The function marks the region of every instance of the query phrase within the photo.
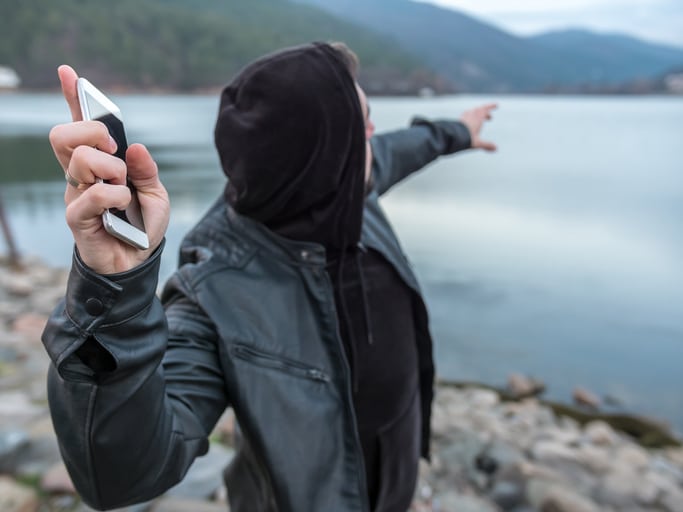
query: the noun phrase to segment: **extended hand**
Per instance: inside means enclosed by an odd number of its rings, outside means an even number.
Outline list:
[[[497,148],[495,144],[491,142],[482,140],[480,134],[484,122],[492,118],[491,112],[497,108],[498,104],[492,103],[474,108],[463,113],[460,119],[461,122],[466,125],[470,132],[471,138],[471,148],[478,149],[483,149],[486,151],[495,151]]]
[[[104,124],[98,121],[82,121],[76,85],[77,74],[70,66],[60,66],[58,72],[64,96],[69,106],[74,122],[56,126],[50,131],[50,140],[53,150],[69,181],[65,190],[66,218],[83,262],[96,272],[102,274],[111,274],[129,270],[144,262],[159,245],[167,228],[170,212],[170,205],[167,192],[159,179],[157,166],[146,148],[139,144],[130,145],[126,154],[126,163],[113,155],[117,147]],[[102,223],[101,214],[108,208],[126,209],[131,198],[130,191],[126,184],[127,177],[131,180],[137,191],[151,248],[143,252],[113,237],[106,232]],[[98,183],[98,178],[107,181]]]

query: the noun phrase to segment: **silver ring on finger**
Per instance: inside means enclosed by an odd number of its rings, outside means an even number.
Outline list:
[[[75,188],[80,188],[81,185],[85,185],[86,184],[80,182],[73,177],[69,172],[68,169],[64,171],[65,173],[65,179],[69,185],[73,186]]]

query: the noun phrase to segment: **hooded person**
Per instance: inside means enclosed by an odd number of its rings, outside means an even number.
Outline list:
[[[48,374],[48,402],[64,462],[83,501],[97,509],[116,508],[151,500],[182,480],[194,460],[208,451],[210,434],[227,407],[234,408],[241,440],[225,475],[232,512],[404,512],[410,506],[420,454],[427,457],[434,371],[427,314],[417,280],[379,203],[379,195],[441,155],[472,147],[469,129],[461,122],[417,120],[407,129],[372,137],[371,160],[368,139],[372,134],[366,101],[339,49],[316,42],[270,54],[245,67],[223,91],[215,131],[216,146],[228,181],[224,191],[181,242],[179,266],[158,297],[156,293],[163,241],[114,272],[99,271],[84,262],[98,260],[97,244],[78,244],[87,234],[74,223],[76,246],[65,298],[52,313],[42,337],[52,362]],[[115,175],[121,160],[102,158],[89,142],[102,133],[96,123],[62,125],[63,137],[52,140],[56,155],[79,155],[80,168],[62,157],[60,164],[83,183],[83,168],[96,177]],[[151,156],[137,173],[149,172],[156,205],[166,206]],[[87,184],[81,189],[67,189],[66,197],[82,204],[89,198]],[[61,75],[66,90],[75,85],[75,72]],[[166,225],[162,221],[154,239],[160,240]]]
[[[215,141],[223,169],[229,180],[225,190],[225,199],[237,213],[261,223],[274,233],[287,239],[315,243],[324,248],[326,267],[334,292],[337,320],[351,376],[354,410],[362,449],[369,496],[373,510],[406,510],[410,504],[419,455],[419,416],[417,406],[406,417],[405,412],[414,401],[418,387],[416,343],[412,319],[412,299],[410,290],[385,258],[361,245],[361,229],[366,190],[366,120],[361,101],[366,101],[336,49],[322,44],[290,49],[258,60],[240,73],[223,91],[215,131]],[[400,460],[381,459],[379,432],[400,420],[403,415],[409,427],[382,450],[405,454]],[[387,482],[382,503],[378,502],[382,466],[405,466],[384,469],[385,473],[400,473],[400,477]],[[389,506],[389,496],[403,504]]]

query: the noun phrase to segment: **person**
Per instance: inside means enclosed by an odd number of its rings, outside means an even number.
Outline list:
[[[427,313],[416,279],[378,202],[380,195],[439,156],[470,148],[495,149],[478,135],[494,104],[467,111],[461,121],[416,120],[409,128],[375,136],[365,95],[354,79],[347,51],[327,43],[311,43],[268,54],[245,67],[223,90],[215,130],[216,148],[228,180],[224,192],[181,242],[179,267],[156,297],[158,270],[171,206],[152,157],[143,145],[131,144],[124,163],[112,155],[117,147],[101,122],[80,120],[73,68],[59,67],[60,82],[75,122],[53,127],[49,139],[66,176],[66,219],[76,243],[65,297],[48,320],[42,339],[52,362],[48,372],[49,405],[65,464],[84,502],[100,510],[150,500],[181,480],[195,458],[207,453],[209,435],[225,409],[232,406],[239,425],[239,447],[225,474],[231,511],[405,511],[410,506],[420,455],[428,456],[429,423],[434,373]],[[106,234],[99,218],[105,208],[123,208],[130,199],[126,176],[136,185],[151,249],[138,250]]]

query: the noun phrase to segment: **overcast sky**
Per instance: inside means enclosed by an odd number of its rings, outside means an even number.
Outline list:
[[[450,6],[514,33],[525,35],[551,30],[567,28],[585,28],[601,32],[621,32],[651,41],[683,47],[683,0],[421,0],[445,6]]]

